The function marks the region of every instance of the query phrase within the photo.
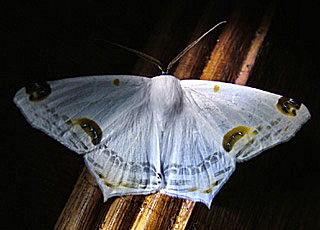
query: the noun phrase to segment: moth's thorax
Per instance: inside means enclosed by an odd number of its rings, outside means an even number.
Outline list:
[[[182,89],[180,84],[180,80],[170,75],[163,75],[152,78],[151,84],[150,99],[152,109],[156,115],[157,118],[164,121],[169,117],[175,113],[178,113],[181,109],[182,103]]]

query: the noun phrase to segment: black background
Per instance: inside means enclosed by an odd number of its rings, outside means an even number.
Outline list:
[[[2,177],[1,190],[1,215],[10,225],[9,229],[52,229],[84,165],[82,157],[72,152],[41,132],[32,128],[12,102],[15,92],[29,82],[60,79],[72,76],[82,76],[102,74],[136,74],[132,70],[137,60],[136,56],[108,45],[100,40],[107,39],[140,50],[144,50],[144,45],[152,33],[157,22],[171,5],[171,1],[152,2],[148,1],[83,1],[77,2],[51,1],[21,2],[1,3],[0,28],[1,42],[0,46],[1,108],[2,117],[1,160]],[[269,225],[274,229],[297,225],[301,228],[310,229],[319,225],[319,180],[320,176],[318,148],[319,140],[319,89],[318,41],[315,36],[319,28],[318,19],[313,14],[317,8],[317,3],[295,2],[281,3],[288,17],[294,18],[291,25],[296,34],[297,54],[301,59],[291,67],[297,71],[297,77],[304,79],[299,87],[306,87],[309,95],[301,96],[312,114],[312,120],[308,122],[293,141],[276,147],[275,153],[270,154],[269,159],[275,160],[273,164],[264,164],[264,155],[239,166],[231,180],[235,177],[252,174],[252,177],[244,179],[244,186],[250,187],[248,196],[241,197],[237,196],[237,189],[231,184],[225,192],[225,198],[221,197],[224,190],[217,196],[217,204],[224,205],[218,199],[230,199],[226,204],[228,209],[250,208],[250,202],[263,206],[270,201],[273,205],[268,206],[271,216],[258,218],[271,218],[281,207],[281,199],[292,199],[292,207],[287,207],[288,219],[281,222],[283,226]],[[177,53],[186,45],[188,29],[196,23],[203,1],[189,4],[188,8],[194,8],[194,14],[181,18],[181,29],[167,36],[180,37],[182,42],[175,52]],[[232,207],[233,199],[243,199],[244,204],[248,203],[248,207]],[[199,227],[203,225],[193,220],[189,228]],[[250,201],[250,192],[261,194]],[[226,229],[221,221],[214,229]],[[270,182],[270,177],[277,180],[272,185],[264,184]],[[249,228],[266,229],[258,224]],[[148,75],[157,74],[156,70]],[[282,151],[281,155],[275,154]],[[175,5],[179,6],[178,0]]]

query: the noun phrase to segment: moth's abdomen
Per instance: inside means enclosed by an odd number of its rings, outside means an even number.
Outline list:
[[[156,117],[160,122],[164,122],[175,114],[181,112],[182,104],[182,96],[183,92],[180,84],[180,80],[170,75],[163,75],[156,77],[152,78],[150,94],[150,101],[151,107]]]

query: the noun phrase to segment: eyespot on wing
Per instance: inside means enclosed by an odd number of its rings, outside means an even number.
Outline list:
[[[102,136],[102,131],[98,124],[94,121],[88,118],[77,118],[67,121],[68,126],[69,125],[78,125],[90,138],[93,145],[97,145],[101,142]]]
[[[297,109],[298,111],[301,107],[301,103],[295,101],[295,100],[286,97],[282,97],[280,98],[279,99],[277,105],[276,105],[279,111],[283,114],[287,116],[297,116]]]
[[[239,126],[230,130],[224,135],[223,140],[223,148],[228,152],[230,152],[233,148],[236,143],[242,138],[246,135],[251,134],[257,134],[258,131],[257,131],[252,128],[244,126]]]
[[[29,100],[33,102],[36,102],[41,101],[47,98],[51,93],[51,89],[50,85],[46,82],[42,81],[44,82],[34,83],[30,84],[25,87],[26,94],[30,95],[29,96]]]

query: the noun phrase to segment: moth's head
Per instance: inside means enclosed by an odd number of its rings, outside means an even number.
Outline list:
[[[180,84],[180,80],[173,76],[173,75],[164,74],[162,75],[156,76],[152,78],[152,86],[156,88],[160,88],[164,90],[169,90],[172,88],[177,88],[175,87],[181,88]]]

